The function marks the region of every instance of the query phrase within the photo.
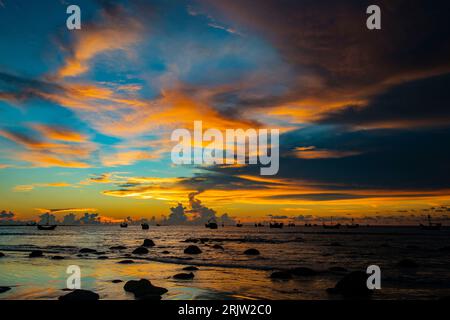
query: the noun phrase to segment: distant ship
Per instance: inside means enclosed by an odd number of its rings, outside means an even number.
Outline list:
[[[241,227],[244,225],[240,223],[240,221],[238,221],[238,224],[237,222],[236,227]]]
[[[359,224],[355,224],[354,221],[353,217],[352,220],[352,224],[348,225],[347,224],[347,228],[352,228],[350,229],[359,228]]]
[[[428,225],[426,225],[420,224],[420,228],[423,230],[440,230],[442,226],[442,224],[440,223],[432,223],[431,221],[431,217],[432,216],[428,215]]]
[[[341,225],[339,223],[337,224],[333,224],[333,219],[331,216],[331,221],[329,225],[326,225],[324,222],[323,227],[325,229],[339,229]]]
[[[208,223],[205,223],[205,227],[208,228],[213,229],[217,229],[218,227],[217,223],[214,219],[210,219],[209,221],[208,219]]]
[[[279,223],[275,222],[274,223],[270,223],[269,226],[271,228],[281,228],[279,229],[283,228],[284,224],[283,223]]]
[[[128,227],[128,223],[124,222],[123,221],[120,225],[121,228],[127,228]]]
[[[40,230],[55,230],[57,226],[58,225],[50,225],[49,222],[49,215],[47,212],[47,220],[45,224],[43,225],[37,224],[37,229]]]
[[[141,226],[143,230],[148,230],[149,229],[149,225],[146,223],[142,223]]]

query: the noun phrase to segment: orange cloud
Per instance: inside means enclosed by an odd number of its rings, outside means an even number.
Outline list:
[[[64,141],[71,142],[87,142],[87,136],[80,133],[72,130],[68,128],[60,126],[53,126],[38,124],[32,125],[32,127],[38,131],[44,136],[49,139]]]

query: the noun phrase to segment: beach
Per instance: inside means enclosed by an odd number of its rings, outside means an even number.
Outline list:
[[[294,227],[275,230],[264,227],[245,226],[241,228],[230,226],[213,230],[200,226],[150,226],[150,230],[142,230],[140,226],[121,228],[116,225],[98,225],[94,226],[59,226],[53,231],[41,231],[33,227],[0,227],[0,250],[4,255],[0,260],[0,285],[12,289],[0,294],[0,299],[56,299],[67,293],[66,280],[69,275],[65,272],[69,265],[78,265],[81,270],[81,288],[95,292],[103,299],[111,300],[136,299],[133,294],[124,290],[124,284],[130,280],[149,279],[152,284],[169,290],[160,299],[186,299],[190,300],[227,299],[268,299],[313,300],[342,299],[341,295],[331,295],[326,291],[351,271],[365,271],[369,265],[378,265],[381,270],[381,289],[374,292],[371,299],[440,299],[450,295],[450,276],[448,272],[450,261],[450,231],[447,227],[439,231],[428,231],[413,227],[362,227],[354,229],[325,230],[321,227]],[[302,267],[314,270],[313,274],[294,275],[288,279],[272,279],[271,274],[275,271],[284,271]],[[144,239],[151,239],[155,245],[147,247],[148,253],[133,254],[134,250],[143,244]],[[187,280],[174,279],[173,275],[190,272],[194,273],[194,278]],[[183,251],[192,244],[201,250],[201,254],[188,254]],[[399,265],[400,260],[412,260],[417,266],[404,268]],[[29,253],[34,250],[42,250],[43,257],[30,258]],[[260,251],[258,255],[243,254],[248,248]],[[193,265],[199,270],[191,271],[182,269]],[[118,263],[125,260],[133,260],[130,264]],[[57,255],[59,260],[51,259]]]

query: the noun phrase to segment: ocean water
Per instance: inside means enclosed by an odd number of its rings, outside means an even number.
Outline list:
[[[355,229],[326,230],[321,227],[296,227],[277,229],[249,226],[240,228],[228,227],[212,230],[197,226],[163,226],[142,230],[140,226],[119,227],[119,226],[59,226],[53,231],[40,231],[33,227],[0,227],[0,249],[5,255],[0,261],[0,286],[9,286],[13,289],[0,295],[0,299],[54,299],[62,294],[67,276],[66,269],[68,265],[80,265],[82,272],[82,288],[98,291],[103,299],[132,299],[123,290],[123,285],[110,283],[114,279],[124,280],[146,278],[169,289],[164,299],[340,299],[326,294],[326,288],[331,287],[345,274],[327,270],[332,267],[343,267],[349,271],[364,270],[370,265],[378,265],[381,269],[382,289],[375,292],[372,299],[437,299],[450,295],[450,229],[445,228],[439,231],[426,231],[413,227],[362,227]],[[318,276],[297,278],[287,281],[270,280],[271,271],[293,268],[299,266],[311,268],[320,272]],[[177,281],[171,277],[189,264],[200,267],[192,281]],[[138,256],[131,253],[147,238],[152,239],[156,244],[148,254]],[[418,268],[405,270],[398,267],[396,263],[405,258],[417,261]],[[109,259],[100,261],[97,254],[77,255],[81,248],[95,249]],[[190,244],[198,245],[202,253],[198,255],[183,254],[183,250]],[[28,258],[28,252],[37,249],[45,251],[45,258]],[[251,247],[260,250],[260,256],[247,256],[242,253]],[[131,259],[136,262],[131,265],[117,264],[122,259]],[[111,250],[110,247],[120,245],[128,248],[122,250]],[[63,256],[65,260],[50,260],[53,255]],[[185,242],[189,238],[202,239],[196,243]],[[216,244],[221,245],[225,250],[212,248]]]

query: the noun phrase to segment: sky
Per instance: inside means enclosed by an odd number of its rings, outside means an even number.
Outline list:
[[[133,220],[165,217],[175,222],[196,221],[214,215],[245,221],[284,220],[308,221],[333,217],[347,221],[352,218],[369,223],[416,223],[429,214],[444,222],[449,219],[450,203],[450,48],[449,3],[429,1],[377,1],[382,13],[382,30],[368,30],[366,8],[372,3],[365,1],[264,0],[256,4],[253,0],[131,1],[44,1],[0,0],[0,200],[1,220],[33,220],[49,211],[61,220],[70,212],[79,219],[111,221]],[[169,137],[176,128],[192,129],[195,121],[202,121],[204,129],[280,129],[280,168],[275,176],[261,176],[259,165],[174,165],[169,154],[175,144]],[[66,8],[71,3],[81,8],[81,30],[68,30]]]

